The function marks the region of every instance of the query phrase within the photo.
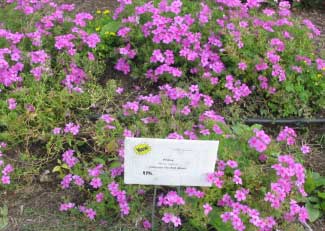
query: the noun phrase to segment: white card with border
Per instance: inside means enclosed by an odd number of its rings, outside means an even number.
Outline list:
[[[215,171],[215,166],[217,159],[217,154],[219,143],[219,141],[186,140],[166,139],[142,138],[125,138],[125,152],[124,169],[125,167],[124,180],[125,184],[157,185],[174,186],[204,186],[208,187],[212,185],[207,180],[207,174]]]

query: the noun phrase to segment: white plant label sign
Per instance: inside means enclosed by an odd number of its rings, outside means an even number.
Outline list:
[[[159,185],[174,186],[212,186],[207,180],[207,174],[214,172],[217,159],[217,154],[219,143],[219,141],[182,140],[168,139],[138,138],[125,138],[125,157],[124,168],[125,166],[124,180],[125,184]]]

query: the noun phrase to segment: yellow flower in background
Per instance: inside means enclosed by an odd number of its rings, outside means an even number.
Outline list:
[[[97,14],[101,14],[101,10],[97,10],[96,12]]]
[[[114,32],[110,32],[110,35],[115,36],[117,34]]]
[[[96,31],[100,31],[101,28],[100,27],[96,27],[95,29]]]
[[[323,76],[321,74],[317,74],[317,77],[320,78]]]
[[[105,15],[109,14],[111,12],[108,10],[106,10],[102,13]]]

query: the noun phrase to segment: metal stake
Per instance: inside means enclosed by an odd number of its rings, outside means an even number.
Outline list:
[[[181,187],[179,186],[177,186],[177,192],[179,196],[181,192]],[[175,227],[172,229],[175,231],[178,229]]]
[[[152,212],[151,223],[152,227],[152,231],[156,230],[155,229],[154,227],[155,221],[155,210],[156,204],[157,190],[157,186],[154,186],[154,193],[153,197]]]

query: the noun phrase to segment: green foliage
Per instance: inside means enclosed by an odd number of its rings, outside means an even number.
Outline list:
[[[2,230],[7,227],[8,223],[9,225],[8,212],[8,207],[5,205],[6,206],[0,207],[0,230]]]
[[[99,163],[105,163],[104,171],[109,172],[117,167],[122,166],[119,160],[118,151],[122,148],[117,144],[117,140],[122,134],[126,127],[134,133],[141,134],[141,137],[152,137],[161,138],[165,137],[172,132],[176,132],[180,134],[191,128],[197,123],[196,118],[207,108],[201,104],[192,117],[184,117],[177,113],[173,116],[170,116],[171,102],[162,96],[162,104],[158,105],[150,105],[150,111],[142,112],[129,116],[122,116],[122,111],[117,110],[116,115],[119,120],[116,120],[111,124],[117,128],[113,131],[105,129],[106,124],[99,119],[96,124],[96,134],[93,138],[95,142],[94,149],[98,151],[86,157],[84,153],[78,151],[78,157],[81,161],[72,169],[64,169],[65,174],[70,173],[81,176],[87,180],[89,177],[86,169],[94,166]],[[201,136],[197,139],[206,140],[220,140],[220,145],[218,157],[221,160],[234,159],[238,161],[239,167],[243,172],[243,185],[250,190],[250,195],[248,199],[245,203],[250,206],[257,209],[262,212],[262,216],[267,216],[272,215],[279,218],[280,211],[272,209],[264,200],[264,195],[269,189],[270,183],[276,179],[276,175],[270,168],[271,165],[276,163],[278,154],[281,153],[282,148],[278,143],[272,142],[269,148],[265,153],[268,157],[267,163],[262,164],[258,160],[259,153],[248,147],[248,139],[254,135],[253,129],[261,129],[261,126],[257,125],[251,127],[240,124],[231,127],[219,122],[218,123],[226,135],[221,135],[211,134],[207,136]],[[232,172],[227,173],[225,183],[222,189],[214,188],[203,188],[205,195],[204,200],[188,197],[181,189],[181,196],[187,200],[185,206],[170,208],[163,208],[158,211],[161,215],[165,212],[172,212],[187,218],[181,230],[213,230],[213,228],[223,230],[233,230],[230,225],[222,222],[220,216],[221,212],[228,211],[223,208],[217,206],[218,200],[226,193],[233,197],[238,187],[231,182]],[[132,200],[128,201],[132,211],[137,211],[124,218],[127,222],[132,223],[150,216],[150,203],[145,201],[151,197],[153,187],[149,186],[135,186],[123,184],[123,179],[116,177],[112,180],[119,182],[121,189],[126,191],[127,195],[132,195]],[[96,209],[98,217],[117,216],[120,212],[117,204],[106,189],[102,189],[93,191],[88,188],[77,188],[88,196],[89,200],[87,204]],[[108,200],[104,207],[99,203],[91,202],[92,198],[101,191]],[[206,218],[203,213],[203,203],[209,203],[214,206],[214,211]],[[159,122],[155,124],[145,124],[139,119],[156,115]],[[216,122],[211,121],[205,121],[205,127],[211,129]],[[186,100],[178,100],[177,107],[181,108],[186,104]],[[102,182],[106,185],[112,181],[109,177]],[[142,196],[137,193],[138,189],[144,190],[145,194]],[[157,191],[164,192],[164,187],[160,187]],[[290,148],[291,152],[295,154],[295,148]],[[81,150],[78,146],[75,150]],[[285,211],[286,207],[280,209]],[[282,225],[286,226],[285,221]],[[66,201],[70,201],[68,197]]]
[[[309,196],[307,199],[306,207],[307,207],[309,214],[309,218],[311,222],[313,222],[322,217],[325,215],[325,178],[324,176],[320,176],[318,173],[314,172],[309,172],[307,176],[307,177],[305,185],[305,189]]]
[[[196,21],[191,27],[191,32],[198,32],[202,35],[200,40],[201,44],[206,44],[212,33],[218,35],[218,39],[223,43],[222,52],[218,53],[226,67],[224,73],[214,75],[219,78],[219,85],[211,85],[209,81],[201,78],[205,73],[204,68],[200,69],[199,61],[190,62],[182,56],[178,55],[182,48],[182,44],[176,42],[166,43],[156,43],[152,41],[152,35],[144,36],[141,27],[152,20],[149,13],[139,15],[139,24],[121,24],[132,29],[124,45],[130,43],[132,49],[136,49],[137,55],[134,59],[127,60],[132,67],[131,78],[144,78],[144,74],[149,70],[157,67],[157,63],[151,63],[150,58],[154,50],[159,49],[163,51],[168,49],[173,51],[175,55],[175,62],[172,66],[181,69],[184,75],[179,78],[175,78],[168,74],[159,75],[159,80],[183,87],[190,82],[199,84],[202,91],[222,102],[229,93],[225,86],[225,77],[230,74],[254,89],[252,95],[233,105],[242,109],[241,114],[257,115],[267,117],[290,117],[294,116],[305,117],[311,117],[325,109],[325,84],[324,71],[316,69],[315,60],[315,47],[312,40],[308,36],[309,30],[297,18],[291,17],[287,18],[293,26],[284,25],[272,27],[271,31],[258,26],[253,25],[254,19],[276,24],[276,20],[282,20],[279,15],[268,16],[263,13],[261,9],[250,10],[248,18],[232,17],[224,23],[235,25],[240,33],[240,37],[244,45],[240,48],[229,30],[216,25],[216,20],[223,17],[225,10],[220,10],[213,1],[206,1],[213,13],[208,24],[201,25]],[[270,42],[272,38],[277,38],[284,42],[285,48],[283,52],[276,53],[282,58],[279,64],[286,73],[286,81],[280,81],[273,74],[272,66],[266,58],[266,53],[272,49]],[[190,15],[195,18],[201,9],[200,1],[182,1],[183,5],[181,15]],[[132,5],[127,5],[123,17],[132,15],[135,6],[140,6],[144,1],[138,0]],[[268,85],[275,89],[274,93],[260,87],[261,82],[257,79],[262,75],[268,79]],[[261,72],[255,71],[255,66],[262,58],[270,67],[266,70]],[[308,65],[295,59],[297,55],[308,57],[314,64]],[[238,62],[245,62],[248,67],[245,71],[238,69]],[[198,74],[191,74],[189,70],[195,67],[199,67]],[[292,70],[294,66],[302,67],[301,74]],[[242,21],[247,22],[247,27],[238,26]],[[292,39],[285,38],[284,33],[289,33]],[[174,20],[167,12],[164,17]],[[257,105],[253,103],[256,99],[261,103]],[[153,1],[157,7],[159,1]]]
[[[310,9],[316,9],[323,8],[325,7],[324,2],[323,0],[294,0],[294,4],[293,5],[294,7]]]
[[[119,46],[121,42],[119,37],[116,34],[120,26],[120,22],[112,19],[112,13],[108,10],[102,11],[98,10],[96,13],[95,18],[93,21],[91,21],[87,27],[87,30],[96,32],[100,35],[101,39],[101,43],[95,48],[95,51],[97,55],[100,59],[104,59],[111,58],[114,56],[115,48]]]

